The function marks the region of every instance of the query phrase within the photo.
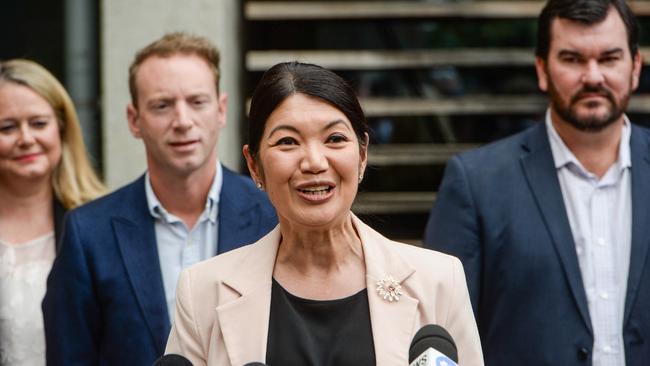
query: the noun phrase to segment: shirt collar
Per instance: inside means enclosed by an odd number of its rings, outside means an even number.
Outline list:
[[[214,178],[206,199],[205,210],[201,217],[205,216],[207,214],[209,220],[214,223],[216,222],[218,211],[218,206],[220,194],[223,183],[223,172],[221,164],[217,161],[215,177]],[[150,214],[156,219],[162,219],[168,222],[180,221],[172,215],[163,207],[152,188],[150,176],[148,170],[145,174],[145,190],[148,207]]]
[[[554,161],[556,169],[559,169],[572,163],[582,170],[587,172],[572,152],[566,145],[557,132],[552,123],[550,109],[547,109],[545,121]],[[630,142],[631,131],[630,122],[627,116],[624,114],[624,121],[619,148],[618,156],[616,164],[622,169],[631,167]]]

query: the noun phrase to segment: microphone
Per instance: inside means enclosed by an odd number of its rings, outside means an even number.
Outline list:
[[[176,354],[166,354],[159,358],[155,362],[152,366],[193,366],[191,362],[186,358],[180,355]]]
[[[411,343],[409,351],[409,360],[410,366],[457,366],[458,358],[457,348],[450,334],[442,327],[438,325],[433,325],[429,324],[422,327],[415,335]]]

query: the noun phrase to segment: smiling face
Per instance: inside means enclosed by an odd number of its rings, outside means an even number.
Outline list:
[[[215,169],[217,156],[216,147],[219,132],[226,124],[226,95],[217,95],[215,77],[206,61],[195,55],[176,54],[168,57],[153,56],[145,60],[139,67],[136,77],[138,106],[129,105],[127,112],[130,130],[134,136],[143,140],[146,148],[148,168],[151,174],[170,174],[180,176],[187,176],[201,169]]]
[[[48,181],[61,159],[61,142],[59,126],[53,109],[45,99],[28,87],[10,82],[1,82],[0,87],[0,180],[35,179],[42,179]]]
[[[626,28],[618,12],[612,7],[602,22],[590,25],[559,18],[554,19],[551,26],[551,40],[547,60],[537,57],[536,64],[540,89],[548,92],[551,100],[551,110],[554,122],[565,123],[580,131],[599,131],[616,122],[622,122],[622,115],[627,107],[630,95],[637,87],[641,68],[641,55],[631,55],[627,41]]]
[[[365,145],[361,146],[349,120],[341,111],[324,101],[301,94],[294,94],[282,102],[271,114],[266,122],[257,159],[252,157],[246,145],[244,152],[253,179],[262,183],[279,216],[281,222],[285,225],[318,228],[332,227],[344,223],[349,217],[350,209],[357,192],[360,174],[365,169],[367,152]]]

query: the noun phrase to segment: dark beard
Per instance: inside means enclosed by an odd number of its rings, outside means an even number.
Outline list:
[[[598,86],[586,86],[572,96],[568,106],[563,102],[552,81],[549,78],[548,82],[549,86],[548,90],[551,101],[551,106],[556,113],[565,121],[578,130],[586,132],[597,132],[601,131],[615,122],[622,116],[628,104],[630,96],[630,92],[626,93],[623,97],[620,104],[617,103],[613,95],[608,89]],[[611,106],[609,113],[601,117],[593,115],[583,118],[579,117],[573,108],[586,93],[596,93],[603,96],[610,102]]]

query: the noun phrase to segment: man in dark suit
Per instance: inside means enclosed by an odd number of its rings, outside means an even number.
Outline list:
[[[150,365],[163,353],[171,326],[177,277],[183,268],[217,254],[254,242],[273,228],[278,220],[266,196],[250,179],[236,174],[219,164],[216,147],[219,132],[226,124],[226,95],[219,92],[219,53],[207,39],[173,32],[140,50],[130,69],[129,80],[132,102],[127,109],[129,128],[134,136],[143,140],[147,158],[147,173],[134,182],[106,196],[70,212],[66,217],[61,248],[49,277],[47,291],[43,304],[48,365]]]
[[[648,252],[650,240],[650,132],[630,123],[624,113],[631,93],[637,88],[642,61],[637,46],[638,31],[634,15],[623,0],[549,0],[539,18],[536,67],[540,89],[548,93],[550,101],[546,121],[512,137],[454,157],[450,160],[426,229],[425,246],[458,256],[463,262],[481,338],[486,366],[520,365],[615,365],[642,366],[650,363],[650,266]]]

